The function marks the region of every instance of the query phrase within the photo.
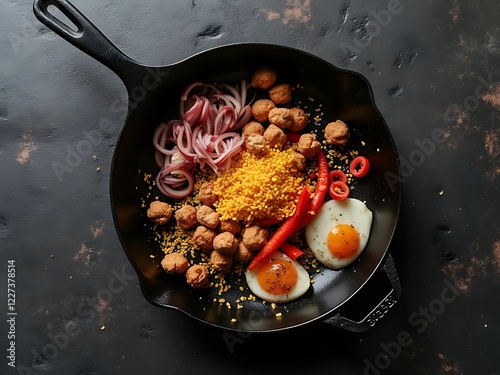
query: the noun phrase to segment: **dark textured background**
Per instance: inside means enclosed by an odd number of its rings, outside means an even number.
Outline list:
[[[125,87],[113,73],[41,25],[33,15],[30,1],[0,0],[0,239],[1,297],[7,311],[7,259],[16,259],[16,370],[8,367],[5,354],[0,361],[1,374],[116,374],[160,373],[173,374],[285,373],[360,374],[500,374],[500,304],[498,300],[500,265],[499,203],[500,117],[500,8],[492,1],[391,1],[333,2],[324,0],[246,1],[73,0],[74,4],[123,51],[135,60],[152,65],[170,64],[211,47],[242,41],[271,42],[306,50],[340,67],[362,73],[371,83],[377,105],[389,125],[400,154],[404,179],[402,208],[392,250],[403,288],[402,298],[372,330],[359,335],[319,323],[281,333],[236,337],[230,346],[222,332],[192,320],[182,314],[150,305],[143,297],[116,234],[109,205],[109,173],[113,148],[126,116],[117,104],[126,101]],[[59,179],[52,167],[54,161],[64,163],[69,150],[107,118],[112,126],[103,141]],[[1,332],[2,352],[6,354],[8,323],[3,322]],[[428,143],[436,132],[444,132],[440,143]],[[386,18],[379,17],[395,6],[398,11]],[[117,280],[113,294],[109,295],[110,283]],[[423,143],[428,146],[425,154],[418,151]]]

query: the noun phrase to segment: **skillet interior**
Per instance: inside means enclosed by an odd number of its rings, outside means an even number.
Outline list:
[[[111,198],[116,227],[127,255],[138,273],[143,293],[148,300],[156,305],[178,309],[197,319],[222,328],[256,332],[295,327],[326,316],[341,305],[363,286],[384,260],[396,225],[400,201],[400,184],[388,181],[385,174],[390,173],[392,177],[399,178],[398,158],[389,130],[374,104],[368,82],[357,74],[340,70],[322,60],[303,52],[284,47],[258,44],[242,44],[221,47],[198,54],[165,70],[169,73],[157,87],[149,91],[146,97],[130,114],[115,148],[111,180]],[[154,161],[154,149],[151,144],[152,135],[159,122],[177,117],[179,94],[184,86],[195,80],[210,82],[238,82],[243,78],[249,79],[253,71],[261,65],[270,65],[278,71],[279,81],[301,85],[304,89],[294,92],[294,101],[300,96],[304,104],[312,96],[316,102],[308,104],[311,112],[322,102],[323,123],[340,119],[349,124],[351,135],[350,143],[369,159],[371,164],[370,173],[359,181],[350,195],[365,201],[374,214],[371,236],[361,259],[342,271],[324,270],[304,297],[281,306],[282,317],[278,320],[270,307],[259,302],[247,302],[241,310],[229,309],[212,300],[217,297],[215,292],[194,290],[187,286],[183,279],[167,276],[159,266],[162,255],[157,242],[153,240],[151,226],[140,200],[148,196],[149,186],[143,182],[143,173],[151,173],[154,177],[158,171]],[[225,295],[227,300],[232,301],[243,294],[236,290]],[[159,193],[153,189],[147,204]],[[230,321],[233,317],[237,318],[236,324]],[[157,255],[153,260],[149,254]]]

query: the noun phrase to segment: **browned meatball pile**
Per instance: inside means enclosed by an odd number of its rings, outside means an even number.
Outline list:
[[[205,266],[201,265],[192,265],[186,272],[186,280],[189,285],[196,289],[205,287],[209,281],[209,271]]]
[[[346,144],[350,136],[348,127],[342,120],[338,120],[330,123],[325,127],[325,139],[328,144],[343,146]]]
[[[275,104],[282,105],[286,104],[291,101],[292,97],[291,92],[292,90],[290,85],[288,84],[283,83],[277,85],[273,87],[269,90],[269,96],[270,98]]]
[[[268,89],[273,86],[277,78],[277,74],[275,70],[269,67],[264,66],[256,70],[253,74],[251,80],[251,86],[257,88]]]
[[[197,217],[198,225],[195,230],[192,239],[195,246],[198,250],[209,253],[209,264],[211,268],[217,272],[227,272],[232,268],[234,261],[247,262],[254,256],[249,251],[253,252],[262,249],[268,238],[268,230],[255,226],[242,228],[241,222],[230,220],[220,220],[217,212],[209,207],[201,204],[197,209]],[[242,242],[248,250],[245,254],[242,253]]]
[[[268,121],[269,117],[269,113],[272,109],[276,107],[274,103],[269,99],[260,99],[255,101],[253,105],[251,107],[251,113],[254,119],[259,122],[264,122]]]
[[[168,273],[176,273],[183,274],[187,270],[189,266],[188,261],[185,256],[179,253],[171,253],[166,255],[161,262],[162,268]]]
[[[268,117],[270,123],[275,125],[282,129],[289,128],[293,123],[294,118],[291,110],[287,108],[279,108],[277,107],[270,110]]]
[[[163,225],[169,221],[172,216],[173,211],[170,205],[167,203],[159,201],[154,201],[150,203],[150,207],[147,211],[147,216],[153,221],[158,224]]]
[[[278,75],[271,67],[261,67],[252,75],[251,85],[256,88],[266,90],[268,97],[256,100],[251,107],[252,119],[242,128],[242,132],[245,142],[245,147],[248,152],[257,155],[264,153],[267,148],[274,148],[281,149],[287,144],[287,132],[301,132],[307,125],[309,121],[309,116],[303,109],[296,107],[290,105],[292,98],[292,87],[289,83],[278,82]],[[305,162],[297,158],[297,162],[301,169],[305,168]]]
[[[309,120],[309,116],[305,113],[303,109],[295,107],[289,109],[292,115],[293,119],[292,124],[288,129],[288,131],[295,132],[299,132],[303,130],[307,125]]]
[[[254,252],[260,250],[267,241],[269,231],[256,225],[244,228],[239,221],[231,220],[220,220],[219,215],[214,208],[205,204],[200,204],[199,206],[185,205],[175,211],[174,215],[179,229],[191,234],[191,242],[197,250],[208,254],[208,264],[191,264],[183,254],[176,252],[165,255],[161,262],[161,266],[167,274],[185,274],[187,283],[194,288],[203,288],[209,284],[211,269],[216,272],[228,272],[232,267],[234,262],[248,262],[253,258]],[[217,200],[212,191],[213,184],[205,182],[200,189],[198,197],[200,202],[214,204]],[[162,202],[156,201],[153,205],[156,215],[151,215],[151,220],[158,220],[166,217],[165,212],[167,206]]]
[[[175,218],[179,226],[184,229],[188,229],[192,227],[197,223],[197,219],[196,215],[197,213],[196,208],[190,205],[184,205],[182,208],[178,209],[175,213]]]
[[[300,138],[298,144],[298,150],[305,158],[309,158],[314,157],[321,148],[320,142],[316,140],[316,136],[313,134],[303,134]]]
[[[199,190],[198,197],[199,201],[204,205],[211,207],[213,207],[216,202],[217,202],[218,198],[213,192],[214,186],[214,182],[211,181],[203,183]]]

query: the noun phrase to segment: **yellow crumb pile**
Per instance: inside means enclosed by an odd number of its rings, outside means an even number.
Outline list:
[[[282,151],[275,149],[268,149],[264,155],[257,156],[248,152],[242,152],[236,164],[217,179],[214,184],[214,192],[219,198],[216,208],[222,220],[238,220],[249,223],[256,220],[271,219],[283,219],[293,214],[304,179],[303,174],[297,170],[294,161],[296,157],[292,148]]]

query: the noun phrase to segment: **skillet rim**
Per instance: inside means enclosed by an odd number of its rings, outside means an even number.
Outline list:
[[[342,302],[325,313],[296,324],[292,325],[268,329],[244,329],[221,325],[201,318],[180,307],[167,304],[158,303],[148,295],[145,283],[145,277],[128,250],[122,233],[118,226],[117,210],[114,195],[114,181],[117,151],[125,128],[129,123],[130,118],[141,102],[132,100],[130,93],[131,88],[126,81],[122,80],[128,92],[129,108],[124,122],[117,138],[111,159],[110,178],[110,197],[113,221],[122,248],[137,275],[142,294],[153,305],[178,311],[204,324],[227,331],[253,333],[268,333],[282,331],[297,328],[326,318],[334,314],[345,304],[353,299],[360,290],[366,287],[375,274],[382,268],[391,253],[390,249],[399,220],[402,200],[402,183],[400,159],[394,138],[386,121],[376,104],[372,86],[365,76],[355,71],[338,67],[332,63],[308,51],[288,46],[272,43],[249,42],[231,43],[205,49],[183,58],[175,63],[167,65],[154,66],[144,65],[134,61],[139,67],[146,69],[150,68],[161,69],[167,72],[184,63],[204,55],[226,49],[248,47],[281,49],[296,54],[301,54],[320,63],[333,70],[355,76],[362,80],[368,92],[371,105],[389,137],[388,138],[394,157],[393,161],[397,168],[397,182],[393,194],[397,194],[396,209],[392,211],[394,215],[394,223],[390,229],[389,238],[382,255],[373,270],[357,289]]]

